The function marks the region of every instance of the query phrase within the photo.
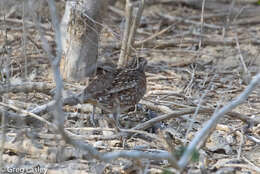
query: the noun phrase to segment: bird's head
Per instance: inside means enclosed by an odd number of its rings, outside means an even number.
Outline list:
[[[147,63],[148,63],[146,59],[142,57],[138,57],[140,58],[137,58],[136,62],[137,60],[137,69],[144,71],[145,71],[145,69],[147,65]]]
[[[139,58],[133,58],[128,67],[128,68],[142,70],[140,71],[144,71],[147,64],[147,60],[146,59],[142,57],[137,57]]]

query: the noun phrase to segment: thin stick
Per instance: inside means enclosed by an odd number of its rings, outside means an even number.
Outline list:
[[[203,0],[202,5],[201,19],[200,22],[201,22],[200,29],[201,34],[203,34],[204,19],[204,12],[205,4],[205,0]],[[199,47],[199,51],[200,53],[202,42],[202,36],[200,36]]]
[[[152,40],[157,37],[163,34],[173,27],[173,25],[171,25],[167,27],[156,33],[141,41],[135,42],[134,46],[140,46],[145,43],[150,41],[151,40]]]
[[[4,165],[3,156],[4,152],[4,148],[6,141],[6,128],[5,126],[6,122],[5,124],[6,120],[5,122],[6,118],[5,111],[2,111],[2,113],[1,126],[2,130],[1,135],[2,133],[1,138],[1,142],[0,146],[1,144],[0,149],[1,147],[0,152],[0,167],[2,168]]]
[[[239,55],[239,59],[242,65],[244,74],[249,77],[250,77],[250,74],[244,60],[244,58],[241,52],[240,45],[238,39],[237,32],[235,36],[236,41],[236,45],[238,50]]]
[[[126,3],[126,20],[124,33],[122,43],[121,49],[120,56],[118,63],[118,67],[121,67],[125,65],[126,63],[126,58],[127,46],[129,37],[130,29],[132,21],[133,15],[132,17],[133,13],[133,5],[128,1],[130,0],[127,0]]]
[[[56,129],[57,129],[56,126],[43,118],[35,114],[22,109],[18,108],[15,106],[10,104],[6,104],[2,102],[0,102],[0,106],[1,104],[2,106],[10,108],[21,113],[25,115],[28,115],[47,124],[48,126],[53,128]]]
[[[28,67],[27,54],[26,50],[27,36],[26,26],[25,17],[25,1],[23,1],[23,2],[22,6],[23,4],[22,19],[23,22],[22,25],[23,30],[22,35],[22,51],[23,49],[22,53],[24,60],[25,67],[24,68],[25,73],[24,76],[25,74],[25,79],[29,78],[28,77]]]
[[[237,154],[237,158],[239,161],[241,157],[242,147],[244,143],[244,131],[242,129],[241,132],[237,131],[239,132],[240,140],[239,148]],[[243,133],[241,133],[242,131]]]
[[[128,60],[128,56],[131,56],[131,51],[135,38],[137,28],[139,25],[143,11],[144,7],[144,0],[141,0],[141,4],[140,2],[137,12],[137,13],[133,21],[133,24],[130,31],[129,36],[128,42],[127,45],[126,59]]]

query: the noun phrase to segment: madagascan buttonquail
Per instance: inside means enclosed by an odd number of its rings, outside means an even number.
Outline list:
[[[134,106],[142,99],[146,91],[146,83],[145,68],[147,64],[147,60],[143,58],[136,58],[131,64],[124,68],[120,68],[110,71],[98,76],[92,81],[90,83],[84,90],[81,96],[81,101],[84,103],[92,103],[95,109],[95,105],[100,108],[106,112],[114,114],[119,114],[125,111]]]

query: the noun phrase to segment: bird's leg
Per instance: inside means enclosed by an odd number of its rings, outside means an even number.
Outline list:
[[[113,100],[113,106],[111,111],[110,109],[110,113],[112,110],[112,114],[113,115],[109,114],[109,119],[110,117],[109,122],[114,126],[112,127],[116,127],[115,128],[118,133],[120,130],[119,124],[120,108],[120,102],[117,98],[114,102]]]
[[[90,120],[91,124],[95,127],[96,127],[95,118],[94,119],[95,115],[96,107],[97,106],[93,105],[92,114],[91,112]]]
[[[113,109],[112,116],[112,121],[111,119],[113,126],[114,124],[115,129],[116,127],[117,132],[120,132],[119,115],[120,117],[120,104],[117,103],[119,103],[117,100],[116,104],[117,102],[116,106],[115,104]]]
[[[135,113],[138,111],[138,104],[135,104],[134,114]]]
[[[112,121],[115,128],[117,132],[120,132],[120,128],[119,124],[118,113],[116,112],[114,112],[112,117]]]

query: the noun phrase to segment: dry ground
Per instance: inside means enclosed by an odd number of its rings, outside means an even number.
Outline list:
[[[137,41],[136,48],[133,54],[147,58],[149,62],[147,70],[148,90],[137,112],[122,115],[120,121],[123,128],[128,129],[153,118],[176,111],[194,108],[198,106],[212,108],[211,112],[195,114],[188,114],[161,121],[138,133],[126,138],[120,138],[113,136],[113,129],[107,128],[91,128],[89,121],[90,110],[85,106],[64,107],[67,117],[65,123],[66,128],[76,134],[99,150],[104,152],[135,149],[135,150],[155,152],[164,150],[171,151],[177,156],[179,149],[191,140],[196,133],[211,116],[215,109],[223,106],[243,91],[250,80],[260,69],[260,6],[253,1],[236,1],[232,6],[231,1],[211,1],[206,4],[204,14],[204,26],[200,24],[202,10],[200,3],[185,3],[181,1],[149,1],[145,9],[140,27],[137,31]],[[27,116],[25,120],[9,119],[5,131],[6,137],[2,157],[5,166],[16,164],[21,167],[34,167],[39,164],[43,168],[48,168],[49,173],[80,173],[136,173],[141,169],[153,173],[161,173],[166,170],[173,171],[167,161],[147,160],[132,161],[125,159],[119,159],[109,163],[105,163],[91,159],[82,158],[82,153],[63,143],[62,139],[40,121],[33,121]],[[260,92],[259,88],[251,94],[246,102],[235,109],[223,118],[217,125],[211,136],[198,152],[200,156],[185,169],[184,173],[260,173],[260,148],[259,144],[260,136]],[[1,86],[8,84],[3,71],[9,66],[11,83],[23,84],[26,79],[33,82],[43,82],[47,85],[41,90],[33,90],[25,93],[19,92],[1,93],[2,97],[1,103],[8,103],[21,109],[28,110],[42,104],[46,103],[52,99],[50,91],[54,86],[52,75],[47,57],[41,46],[39,35],[33,22],[23,25],[22,5],[12,8],[5,8],[4,12],[8,15],[5,23],[1,16],[0,40],[1,56],[0,62],[1,74]],[[119,56],[120,44],[123,28],[122,11],[124,5],[117,3],[116,7],[111,7],[109,12],[101,38],[100,61],[116,63]],[[50,22],[47,14],[41,22],[50,43],[54,46],[54,31],[49,27]],[[79,91],[84,88],[83,84],[65,82],[65,90]],[[25,20],[31,20],[29,12],[24,14]],[[44,114],[43,118],[53,121],[49,114]],[[6,106],[0,110],[17,111]],[[98,116],[100,120],[104,119],[103,115],[98,110]],[[38,10],[44,14],[49,12]],[[251,122],[252,118],[259,122]]]

